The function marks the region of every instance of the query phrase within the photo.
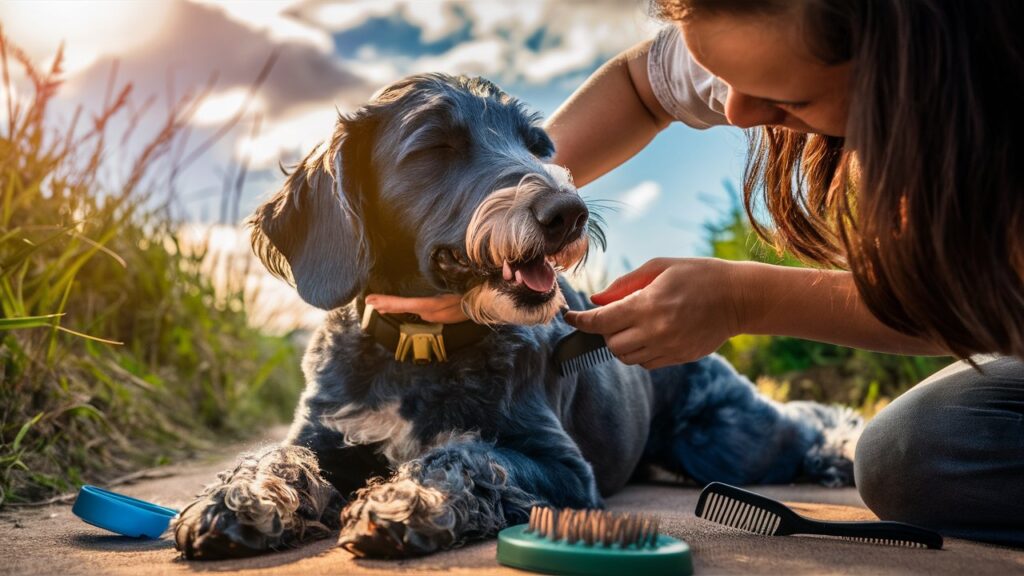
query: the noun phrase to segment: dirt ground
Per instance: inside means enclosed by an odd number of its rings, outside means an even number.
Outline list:
[[[87,524],[72,515],[70,503],[39,508],[7,510],[0,514],[0,574],[21,575],[82,574],[118,574],[143,575],[212,573],[235,574],[300,574],[304,576],[352,574],[453,574],[480,575],[525,573],[497,565],[494,540],[419,559],[399,562],[360,560],[326,540],[295,550],[244,560],[213,562],[187,562],[178,557],[168,536],[152,541],[118,536]],[[632,486],[607,501],[611,510],[649,512],[660,516],[664,532],[690,543],[696,574],[992,574],[1024,574],[1024,551],[947,538],[945,549],[939,551],[888,547],[811,537],[760,537],[697,519],[693,513],[699,490],[661,484]],[[166,476],[143,480],[131,485],[118,487],[116,491],[174,508],[182,508],[196,491],[234,460],[231,455],[173,467]],[[755,491],[792,503],[799,512],[824,519],[845,520],[873,519],[853,489],[829,489],[813,486],[756,487]]]

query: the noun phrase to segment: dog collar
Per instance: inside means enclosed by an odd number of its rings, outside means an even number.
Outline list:
[[[415,364],[427,364],[432,361],[447,362],[449,354],[477,343],[493,332],[492,328],[469,321],[452,324],[413,322],[403,322],[380,313],[367,303],[363,309],[362,330],[387,349],[396,351],[394,357],[396,361],[403,362],[411,357]]]

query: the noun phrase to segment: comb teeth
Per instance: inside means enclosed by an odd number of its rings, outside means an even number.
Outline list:
[[[777,515],[766,510],[717,493],[711,492],[704,503],[703,508],[698,515],[699,517],[731,527],[763,535],[774,535],[781,522],[781,518]]]
[[[615,357],[606,346],[597,349],[589,351],[573,358],[567,360],[560,365],[560,372],[563,377],[578,373],[584,370],[611,360]]]
[[[858,542],[892,546],[900,547],[919,548],[929,548],[926,544],[909,540],[886,538],[867,538],[859,537],[841,536],[840,539]]]
[[[659,532],[659,523],[656,517],[641,514],[617,513],[590,509],[576,510],[567,508],[560,510],[547,507],[536,506],[531,509],[529,523],[525,532],[553,541],[564,541],[570,544],[578,542],[591,546],[600,545],[606,547],[617,545],[624,548],[632,545],[638,548],[656,548]]]

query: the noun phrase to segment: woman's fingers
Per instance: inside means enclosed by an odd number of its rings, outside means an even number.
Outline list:
[[[456,295],[442,295],[430,297],[403,297],[372,294],[367,296],[366,301],[382,312],[391,313],[408,313],[431,312],[450,307],[454,303],[461,302],[461,297]]]
[[[612,353],[621,359],[637,353],[648,345],[644,330],[637,327],[632,327],[605,337],[607,346]]]
[[[643,360],[652,354],[645,348],[641,348],[633,352],[621,355],[616,354],[614,357],[624,364],[629,364],[630,366],[634,366],[643,362]]]
[[[623,362],[651,369],[688,362],[712,352],[737,331],[731,326],[730,319],[735,317],[735,288],[729,264],[711,259],[654,259],[635,271],[620,278],[604,292],[592,298],[595,302],[618,299],[594,311],[567,315],[567,320],[582,331],[604,334],[611,352]]]
[[[455,323],[467,320],[461,306],[461,296],[452,294],[441,295],[432,297],[402,297],[385,295],[371,294],[366,297],[367,304],[372,305],[379,313],[394,314],[406,313],[419,315],[426,322]]]
[[[428,312],[424,312],[419,314],[423,321],[447,324],[457,323],[469,320],[462,309],[461,301],[438,310]]]
[[[647,286],[662,273],[665,269],[669,267],[672,261],[665,258],[658,258],[649,261],[637,269],[618,278],[605,289],[590,296],[593,303],[600,305],[606,305],[619,300]]]
[[[565,321],[580,331],[607,335],[616,333],[632,325],[635,321],[635,313],[627,303],[615,303],[607,306],[591,310],[579,312],[575,311],[567,311],[564,316]]]
[[[648,370],[653,370],[667,366],[684,363],[683,361],[678,360],[674,360],[666,356],[658,356],[641,363],[642,367]]]

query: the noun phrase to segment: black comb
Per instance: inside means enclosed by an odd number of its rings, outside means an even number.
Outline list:
[[[553,358],[561,376],[565,377],[579,372],[587,368],[601,364],[615,358],[607,347],[604,336],[575,330],[558,340],[554,349]]]
[[[778,501],[730,485],[714,482],[705,487],[698,500],[695,512],[697,517],[761,535],[787,535],[800,534],[829,536],[885,545],[941,549],[943,544],[942,535],[914,525],[891,521],[839,522],[829,522],[813,520],[800,515]]]

